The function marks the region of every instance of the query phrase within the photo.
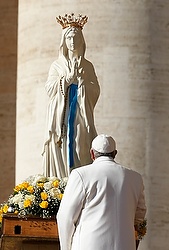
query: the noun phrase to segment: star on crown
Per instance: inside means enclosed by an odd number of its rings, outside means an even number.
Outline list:
[[[76,18],[73,12],[72,14],[65,14],[65,16],[61,17],[63,16],[56,17],[57,23],[58,21],[59,25],[60,23],[63,29],[69,27],[73,26],[76,27],[83,29],[83,26],[87,23],[88,17],[86,16],[82,16],[80,13]]]

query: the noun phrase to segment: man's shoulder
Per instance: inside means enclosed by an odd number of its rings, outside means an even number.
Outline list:
[[[137,171],[131,168],[126,166],[120,165],[124,170],[125,171],[130,174],[133,175],[140,176],[141,178],[141,174]]]
[[[92,168],[92,164],[88,164],[88,165],[81,166],[74,169],[73,168],[72,172],[80,173],[78,174],[85,172],[85,171],[89,171],[90,169],[91,166]]]
[[[80,179],[84,179],[85,177],[86,176],[91,174],[91,172],[92,164],[88,164],[90,165],[87,165],[75,168],[71,171],[71,174],[72,178],[75,178],[79,177]]]
[[[129,170],[131,174],[130,173],[132,181],[134,178],[135,180],[139,185],[139,183],[143,183],[143,179],[141,174],[135,170],[131,169]]]

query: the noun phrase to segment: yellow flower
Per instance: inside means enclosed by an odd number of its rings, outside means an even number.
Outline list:
[[[15,186],[13,190],[15,191],[13,192],[19,192],[21,190],[28,189],[26,188],[30,185],[29,184],[28,182],[24,182],[20,184],[16,186]]]
[[[37,186],[40,188],[43,188],[44,187],[44,183],[39,182],[38,184],[37,182]]]
[[[22,186],[19,185],[15,186],[14,190],[13,188],[14,192],[19,192],[21,188],[21,187]]]
[[[40,207],[46,209],[48,206],[48,202],[46,201],[42,201],[39,205]]]
[[[45,192],[41,192],[41,199],[43,200],[47,200],[48,196],[49,195]]]
[[[31,194],[32,192],[33,194],[34,190],[33,186],[28,186],[27,189]]]
[[[57,188],[59,185],[59,180],[55,180],[54,182],[53,180],[53,186]]]
[[[30,207],[32,203],[32,200],[28,199],[27,198],[24,202],[24,208]]]
[[[57,195],[57,198],[60,200],[62,200],[63,196],[63,194],[61,193]]]
[[[2,222],[3,210],[2,206],[0,209],[0,224]]]
[[[7,213],[8,209],[8,205],[6,204],[5,204],[2,209],[3,213]]]
[[[3,208],[1,206],[0,211],[0,215],[3,214]]]
[[[144,218],[143,222],[139,223],[140,224],[135,225],[135,238],[139,240],[143,239],[147,231],[147,220],[145,219]]]
[[[29,183],[27,182],[23,182],[23,183],[19,185],[21,185],[21,189],[27,189],[29,185]]]

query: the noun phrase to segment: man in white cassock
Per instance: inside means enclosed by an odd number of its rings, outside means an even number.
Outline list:
[[[92,141],[91,156],[93,160],[92,164],[88,165],[72,170],[65,191],[57,216],[59,234],[61,250],[135,250],[136,248],[134,226],[144,221],[146,210],[143,181],[140,174],[115,162],[114,158],[117,153],[115,140],[110,136],[104,135],[99,135]]]

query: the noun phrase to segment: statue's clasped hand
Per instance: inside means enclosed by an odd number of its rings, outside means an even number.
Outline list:
[[[67,83],[70,84],[74,82],[77,82],[78,72],[78,62],[76,58],[73,58],[72,63],[71,61],[70,72],[66,78]]]

